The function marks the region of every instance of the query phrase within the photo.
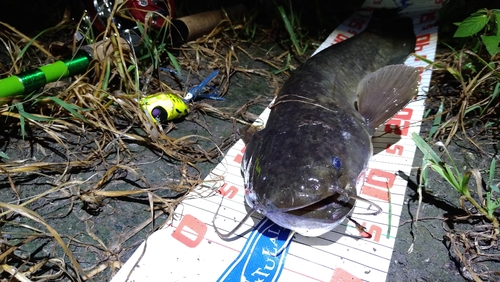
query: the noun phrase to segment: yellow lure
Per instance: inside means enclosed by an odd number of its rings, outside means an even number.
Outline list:
[[[161,93],[150,95],[140,99],[139,103],[141,107],[150,118],[155,122],[160,122],[171,121],[185,116],[189,113],[189,109],[187,104],[183,100],[177,96],[173,94]]]

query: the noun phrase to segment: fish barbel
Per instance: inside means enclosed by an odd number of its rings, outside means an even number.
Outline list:
[[[247,144],[241,167],[244,180],[246,203],[251,207],[250,214],[256,211],[267,217],[278,225],[306,236],[318,236],[335,228],[352,212],[356,199],[363,199],[357,195],[356,188],[364,179],[364,172],[372,153],[372,136],[376,128],[400,111],[417,93],[419,75],[417,69],[400,64],[415,50],[415,40],[411,19],[405,18],[386,23],[370,24],[367,30],[351,38],[329,47],[310,58],[289,77],[278,93],[265,128],[255,133]]]

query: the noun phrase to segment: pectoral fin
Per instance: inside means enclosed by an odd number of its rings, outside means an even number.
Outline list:
[[[416,68],[411,67],[404,65],[389,65],[378,70],[368,75],[362,79],[358,86],[358,110],[365,119],[370,127],[374,129],[392,117],[406,105],[417,93],[419,73]]]

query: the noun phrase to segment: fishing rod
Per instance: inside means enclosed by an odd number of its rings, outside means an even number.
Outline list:
[[[130,16],[134,20],[128,20],[113,13],[113,9],[115,5],[115,0],[80,0],[86,11],[85,22],[91,23],[97,31],[102,32],[106,30],[107,23],[109,19],[115,24],[120,32],[121,37],[120,42],[123,48],[130,49],[130,46],[136,46],[140,42],[140,38],[136,33],[132,31],[137,24],[134,21],[145,23],[150,21],[153,28],[159,29],[165,25],[165,20],[173,17],[175,10],[174,0],[160,1],[159,2],[150,0],[140,1],[126,1],[125,5]],[[43,87],[48,83],[80,74],[84,74],[93,60],[101,60],[107,55],[103,50],[112,52],[113,48],[106,47],[102,48],[106,44],[106,40],[91,45],[80,47],[72,57],[63,59],[56,62],[17,74],[0,80],[0,99],[8,97],[23,95],[31,93]],[[83,25],[84,30],[93,28],[92,27]],[[148,15],[152,15],[151,19],[148,19]],[[118,0],[118,5],[122,2]],[[94,55],[94,46],[96,50]],[[81,33],[77,32],[77,36]],[[121,39],[125,39],[126,43]]]
[[[114,50],[110,40],[108,39],[96,43],[92,45],[85,45],[78,49],[72,57],[59,60],[53,63],[29,70],[0,80],[0,99],[9,97],[29,94],[43,87],[48,83],[53,82],[76,75],[85,73],[93,60],[101,60]],[[134,46],[134,42],[128,42],[124,37],[120,37],[119,42],[124,50],[130,50],[130,46]],[[133,36],[132,35],[128,38],[137,38],[137,35]],[[126,33],[130,34],[127,29]]]
[[[49,83],[76,75],[84,74],[93,60],[102,60],[115,50],[110,39],[106,39],[93,44],[80,47],[72,57],[60,60],[50,64],[26,71],[0,80],[0,101],[6,98],[30,94]],[[140,104],[149,116],[155,122],[169,121],[187,115],[189,111],[186,103],[195,99],[205,99],[223,100],[217,98],[218,91],[207,94],[201,93],[207,85],[219,72],[214,71],[198,85],[188,90],[187,95],[184,99],[175,99],[176,95],[161,93],[154,94],[141,99]],[[175,42],[184,42],[195,39],[208,33],[220,23],[226,17],[233,19],[240,16],[245,10],[244,6],[238,5],[224,10],[214,10],[179,18],[172,21],[172,36]],[[124,29],[117,38],[123,51],[129,51],[133,49],[138,52],[140,48],[141,37],[132,29]]]
[[[85,51],[79,49],[74,57],[54,62],[54,63],[47,65],[15,75],[5,78],[0,80],[0,99],[3,98],[30,93],[42,87],[50,82],[56,81],[60,79],[79,74],[84,73],[93,59],[92,56]]]
[[[72,57],[56,61],[56,62],[33,69],[0,80],[0,101],[10,97],[21,96],[29,94],[43,87],[48,83],[56,81],[76,75],[83,74],[87,71],[92,61],[97,60],[102,60],[116,49],[112,44],[111,40],[107,39],[91,45],[87,45],[80,47]],[[211,88],[207,84],[217,76],[219,70],[215,70],[199,84],[187,90],[186,96],[182,99],[175,94],[167,93],[158,93],[146,96],[139,99],[139,104],[149,118],[155,123],[160,123],[180,118],[185,116],[189,113],[188,102],[203,99],[223,100],[216,89]],[[123,51],[127,52],[131,50],[131,46],[138,46],[140,39],[137,34],[127,30],[117,39]],[[173,72],[187,84],[183,77],[174,71],[170,70],[169,72]],[[205,88],[209,88],[211,92],[207,94],[203,94]],[[160,68],[164,71],[169,70],[166,68]]]

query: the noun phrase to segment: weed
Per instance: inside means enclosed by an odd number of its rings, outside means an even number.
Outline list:
[[[480,52],[481,47],[477,39],[480,38],[486,49],[492,57],[500,52],[499,46],[500,40],[500,10],[494,9],[490,10],[486,9],[481,9],[472,14],[460,23],[457,23],[458,27],[454,35],[457,38],[470,38],[476,41],[473,48],[474,53]]]
[[[491,94],[487,100],[481,103],[477,103],[473,105],[466,109],[465,114],[475,110],[479,110],[479,116],[482,116],[486,114],[488,109],[491,109],[492,104],[496,99],[500,93],[500,82],[497,82]]]
[[[147,58],[149,58],[153,65],[154,69],[158,69],[161,64],[160,59],[162,54],[166,53],[167,43],[168,42],[167,37],[167,26],[162,27],[160,31],[156,31],[147,25],[139,22],[137,22],[137,26],[140,33],[142,37],[142,48],[145,54],[138,59],[141,61]]]
[[[471,176],[475,176],[479,198],[482,197],[483,191],[481,175],[477,169],[471,170],[461,173],[444,145],[440,142],[435,144],[442,148],[446,154],[450,163],[443,161],[425,141],[417,134],[413,132],[412,138],[416,145],[424,154],[421,171],[419,191],[419,209],[422,195],[421,188],[427,186],[428,180],[427,170],[431,169],[436,172],[444,179],[461,195],[460,200],[463,211],[469,212],[464,203],[465,200],[472,204],[482,216],[492,223],[493,227],[493,232],[492,236],[496,237],[500,232],[498,219],[493,214],[496,209],[500,206],[500,200],[493,195],[494,191],[499,192],[496,186],[492,187],[493,176],[495,168],[495,160],[492,161],[490,166],[488,187],[486,189],[486,201],[480,199],[479,204],[473,197],[469,189],[469,181]]]
[[[432,62],[424,58],[418,57],[433,66],[434,70],[437,74],[446,72],[452,75],[456,81],[452,80],[460,94],[458,98],[452,102],[451,107],[444,108],[440,105],[438,112],[435,116],[428,139],[436,138],[440,135],[448,134],[444,145],[447,146],[458,130],[461,129],[463,133],[470,142],[480,149],[470,137],[466,134],[466,129],[480,121],[484,124],[483,130],[487,130],[493,128],[500,121],[496,114],[500,105],[498,99],[500,96],[500,84],[498,80],[500,76],[496,62],[483,59],[481,56],[468,49],[456,50],[449,46],[451,52],[442,56],[439,60]],[[441,118],[446,115],[447,120]]]
[[[444,106],[444,101],[441,101],[441,103],[438,110],[436,114],[428,135],[427,141],[433,140],[432,139],[434,135],[438,130],[440,126],[442,121],[442,117]]]
[[[500,209],[500,197],[496,196],[498,197],[493,196],[493,193],[497,193],[497,195],[500,195],[500,190],[498,186],[500,183],[495,185],[493,182],[496,167],[496,163],[495,158],[493,158],[490,164],[489,175],[486,192],[486,202],[485,206],[489,216],[493,218],[493,214],[499,207]]]
[[[294,13],[292,9],[292,4],[289,5],[290,13],[288,16],[283,6],[278,6],[277,8],[280,15],[285,25],[285,27],[290,36],[290,39],[298,55],[303,55],[306,51],[308,47],[307,42],[303,42],[302,40],[304,36],[299,30],[300,24],[300,18]]]

